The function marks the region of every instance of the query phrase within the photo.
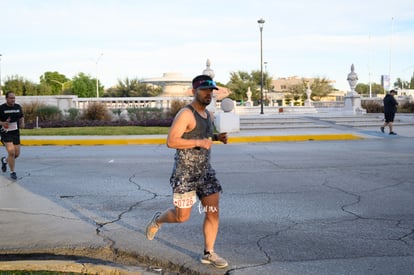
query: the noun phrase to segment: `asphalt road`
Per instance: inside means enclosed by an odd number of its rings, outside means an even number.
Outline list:
[[[158,269],[183,274],[412,274],[414,262],[414,145],[412,138],[398,136],[357,140],[222,144],[213,146],[213,164],[224,189],[221,199],[221,223],[215,251],[229,261],[229,268],[222,270],[200,264],[198,258],[204,246],[201,229],[203,215],[198,206],[194,207],[191,220],[184,224],[164,225],[153,242],[145,239],[145,225],[155,211],[170,208],[172,199],[169,183],[174,151],[162,145],[96,146],[44,146],[24,147],[17,163],[18,182],[10,181],[7,173],[0,177],[0,254],[55,255],[78,255],[93,259],[102,259],[154,271]]]

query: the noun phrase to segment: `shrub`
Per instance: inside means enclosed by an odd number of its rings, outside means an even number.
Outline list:
[[[119,118],[122,112],[122,110],[118,108],[119,109],[112,109],[112,113],[118,117]]]
[[[361,107],[365,109],[366,109],[367,113],[383,113],[383,105],[378,102],[370,101],[364,101],[361,103]]]
[[[62,114],[60,110],[57,106],[53,106],[48,105],[44,106],[39,106],[35,113],[36,113],[36,115],[39,119],[39,121],[48,121],[61,120],[62,118]]]
[[[67,110],[68,113],[67,120],[72,121],[74,121],[78,119],[80,115],[80,113],[79,109],[75,108],[71,108]]]
[[[115,121],[81,120],[70,121],[66,120],[54,121],[47,121],[39,122],[39,125],[35,125],[34,123],[26,123],[26,129],[32,129],[37,126],[44,128],[50,128],[73,127],[83,127],[106,126],[154,126],[169,127],[172,123],[172,119],[158,119],[160,120],[136,121]]]
[[[129,108],[127,109],[129,117],[131,121],[141,121],[154,120],[166,118],[162,108]]]
[[[171,117],[175,117],[176,115],[179,111],[181,109],[187,104],[186,102],[178,100],[172,100],[170,109],[168,111],[168,116]]]
[[[99,121],[109,121],[111,120],[111,116],[106,105],[104,103],[94,102],[93,102],[88,104],[87,108],[83,111],[82,118],[82,119],[86,120]]]
[[[384,108],[380,101],[364,101],[361,103],[361,107],[365,109],[366,109],[367,113],[383,113]],[[403,103],[397,107],[397,112],[402,113],[413,113],[414,111],[414,103],[410,102],[405,102]]]
[[[30,102],[32,103],[27,103],[20,105],[22,106],[22,110],[24,115],[26,124],[29,123],[35,123],[37,115],[36,113],[40,106],[45,106],[44,104],[37,102]]]
[[[407,102],[403,104],[398,107],[398,112],[405,113],[413,113],[414,111],[414,102]]]

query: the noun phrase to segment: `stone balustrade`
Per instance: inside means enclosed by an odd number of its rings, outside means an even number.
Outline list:
[[[54,106],[56,106],[64,112],[72,108],[80,109],[81,110],[87,108],[88,104],[95,102],[100,102],[105,103],[109,110],[114,110],[119,109],[124,110],[130,108],[170,108],[173,101],[178,100],[190,103],[193,99],[193,97],[112,97],[90,98],[80,98],[74,95],[58,95],[54,96],[17,96],[15,101],[19,104],[23,104],[36,103]],[[324,101],[313,101],[313,106],[264,106],[264,114],[285,113],[312,113],[329,110],[332,111],[341,111],[344,107],[344,101],[332,101],[328,102]],[[236,103],[233,111],[237,114],[242,115],[257,114],[259,106],[237,106]],[[376,97],[378,98],[362,98],[362,101],[375,101],[382,104],[382,98]],[[217,100],[215,107],[215,111],[220,112],[221,110],[220,102]],[[407,96],[403,97],[400,96],[398,99],[401,103],[406,101],[410,101]],[[4,103],[6,99],[2,98],[0,100],[0,104]]]

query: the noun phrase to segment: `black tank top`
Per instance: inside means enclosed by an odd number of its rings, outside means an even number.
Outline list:
[[[194,129],[189,132],[183,134],[182,138],[187,139],[197,139],[212,138],[213,136],[213,125],[211,119],[210,114],[207,109],[206,111],[207,115],[207,118],[203,118],[193,107],[192,105],[187,105],[186,108],[188,108],[192,111],[196,121],[196,125]]]

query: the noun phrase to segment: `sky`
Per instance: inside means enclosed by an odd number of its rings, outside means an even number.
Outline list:
[[[414,72],[414,0],[379,1],[375,0],[289,0],[211,0],[207,1],[187,0],[0,0],[0,63],[2,84],[8,77],[18,75],[38,84],[41,75],[48,71],[57,71],[70,79],[81,72],[98,79],[107,88],[116,85],[118,80],[154,78],[169,72],[177,72],[190,79],[204,71],[209,58],[217,82],[225,83],[229,81],[231,72],[260,70],[261,45],[264,65],[262,69],[274,79],[295,76],[308,78],[317,77],[331,79],[335,88],[345,91],[349,90],[347,76],[353,63],[360,83],[381,83],[381,75],[390,75],[393,82],[397,77],[409,81]],[[261,17],[264,21],[261,44],[258,21]]]

